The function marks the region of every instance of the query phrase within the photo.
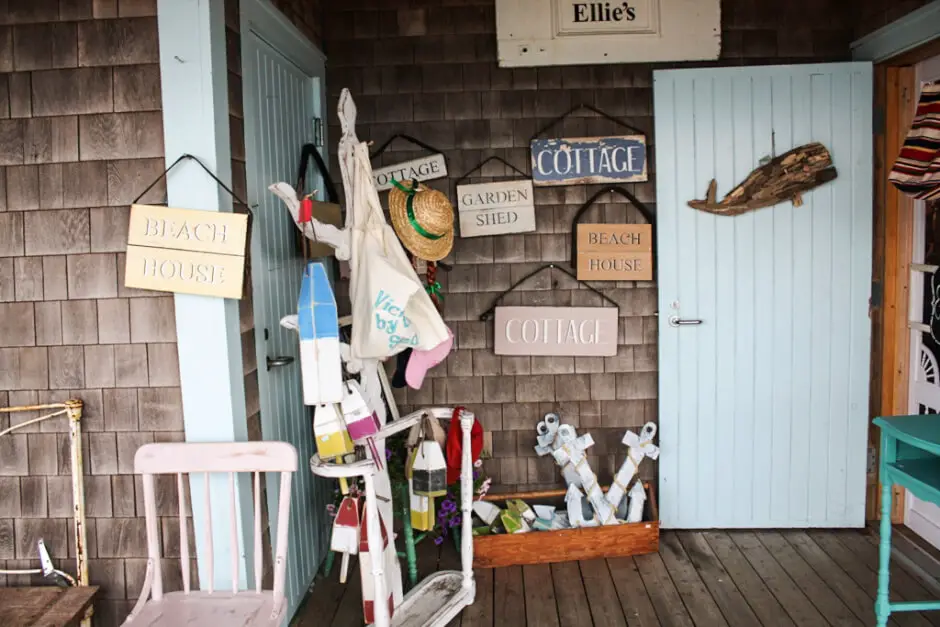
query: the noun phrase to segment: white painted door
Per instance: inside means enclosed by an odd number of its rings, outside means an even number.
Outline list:
[[[657,71],[654,78],[660,338],[660,511],[665,528],[818,527],[862,526],[864,519],[870,328],[869,309],[872,226],[872,75],[870,63]],[[822,142],[831,153],[839,178],[804,195],[802,208],[785,203],[733,217],[717,216],[689,208],[687,201],[704,198],[710,179],[717,179],[719,200],[759,165],[761,158],[813,141]],[[702,323],[672,326],[670,318]]]
[[[935,330],[926,332],[913,325],[911,331],[910,396],[909,413],[914,414],[936,414],[940,413],[940,323],[940,308],[933,303],[940,295],[940,273],[934,274],[932,269],[919,267],[915,264],[940,265],[940,201],[927,202],[917,201],[914,205],[913,261],[915,265],[911,274],[910,311],[911,321],[925,324]],[[933,545],[940,548],[940,507],[917,498],[908,491],[905,497],[905,524]],[[917,68],[917,79],[919,84],[940,80],[940,55],[919,64]]]
[[[246,163],[250,202],[255,203],[251,256],[255,329],[263,439],[287,441],[297,448],[301,462],[293,482],[290,515],[290,548],[287,569],[287,596],[291,615],[302,599],[328,549],[329,522],[325,511],[333,490],[326,481],[312,476],[307,461],[315,451],[310,417],[302,399],[298,336],[278,324],[283,316],[295,313],[304,262],[295,240],[295,227],[282,202],[266,189],[268,185],[282,180],[294,185],[302,144],[314,141],[314,121],[323,111],[323,77],[303,71],[250,31],[243,39],[243,77],[246,141]],[[268,508],[272,529],[276,529],[279,487],[274,476],[267,483]],[[309,189],[323,189],[316,171],[307,176]]]

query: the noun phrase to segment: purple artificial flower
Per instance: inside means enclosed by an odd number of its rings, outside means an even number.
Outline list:
[[[387,462],[388,460],[389,462],[392,458],[393,454],[391,449],[387,447],[385,454]]]
[[[453,513],[456,509],[456,504],[454,500],[447,498],[441,504],[441,512],[446,513]]]
[[[331,517],[335,517],[337,508],[334,504],[328,504],[326,507],[328,513]]]
[[[434,538],[434,544],[439,546],[443,544],[444,540],[443,536],[438,536]]]
[[[454,516],[448,521],[448,526],[450,527],[454,527],[458,526],[461,522],[461,516],[458,514]]]

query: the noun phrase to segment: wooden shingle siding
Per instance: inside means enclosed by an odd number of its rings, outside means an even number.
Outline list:
[[[104,599],[96,604],[96,625],[117,625],[124,619],[140,589],[145,568],[140,484],[131,475],[135,449],[157,438],[182,441],[182,417],[172,295],[123,288],[123,267],[130,202],[164,170],[160,80],[154,0],[0,0],[0,406],[59,401],[75,396],[85,401],[83,417],[88,548],[92,580],[105,586]],[[59,418],[0,439],[0,568],[36,568],[35,540],[42,535],[58,567],[71,571],[75,550],[68,531],[72,514],[68,426]],[[166,188],[160,182],[143,201],[165,202]],[[29,585],[30,577],[1,577],[0,585]],[[175,487],[161,491],[164,502],[175,498]],[[173,509],[165,502],[161,515]]]

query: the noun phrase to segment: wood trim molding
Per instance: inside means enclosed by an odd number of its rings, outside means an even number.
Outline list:
[[[326,57],[318,48],[277,9],[267,0],[243,0],[240,4],[241,33],[243,38],[249,32],[253,32],[296,65],[309,76],[323,76]]]
[[[917,49],[932,41],[940,39],[940,0],[934,1],[916,10],[851,44],[853,59],[880,62],[891,59],[894,65],[900,65],[895,58],[904,53]]]

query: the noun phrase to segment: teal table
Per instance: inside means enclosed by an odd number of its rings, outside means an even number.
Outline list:
[[[878,627],[885,627],[891,612],[940,610],[940,601],[908,602],[889,602],[889,566],[891,550],[891,518],[893,486],[897,485],[907,489],[919,499],[940,505],[940,421],[937,416],[910,415],[912,416],[880,417],[875,419],[874,424],[881,428],[880,480],[882,485],[878,587],[875,606]]]

